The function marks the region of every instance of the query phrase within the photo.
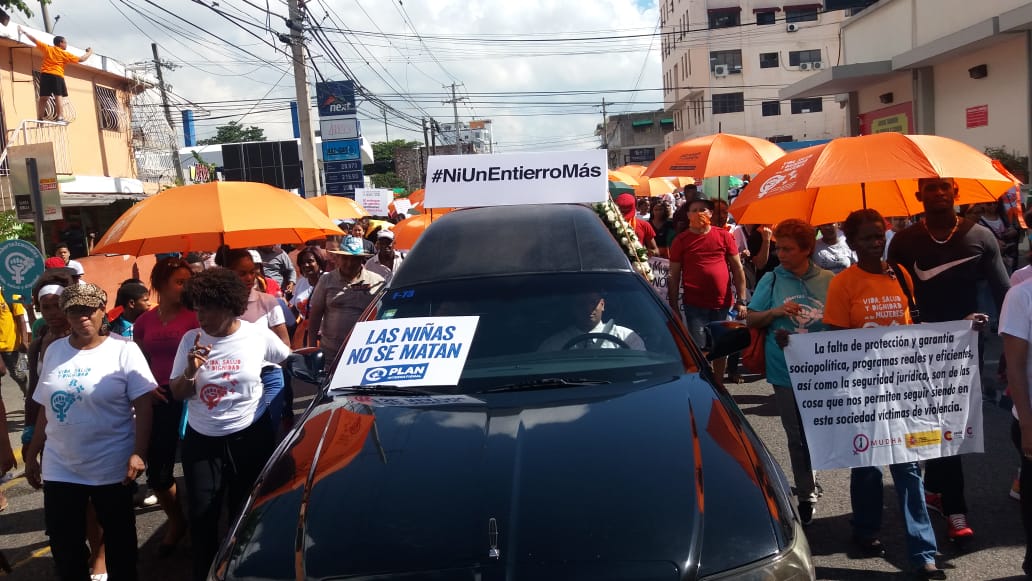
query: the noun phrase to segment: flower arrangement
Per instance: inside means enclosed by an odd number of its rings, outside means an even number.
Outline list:
[[[604,202],[593,204],[595,211],[606,225],[616,240],[624,250],[634,268],[651,283],[654,279],[647,251],[638,239],[635,232],[626,221],[612,199],[608,199]]]

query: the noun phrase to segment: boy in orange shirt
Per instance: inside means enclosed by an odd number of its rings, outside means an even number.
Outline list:
[[[35,44],[43,53],[43,59],[40,69],[40,76],[38,106],[38,119],[44,119],[46,112],[46,102],[50,97],[54,97],[56,120],[60,122],[64,121],[62,108],[63,104],[62,97],[68,96],[64,75],[64,66],[68,63],[84,62],[92,56],[92,49],[88,46],[83,57],[78,57],[67,51],[67,40],[62,36],[55,36],[53,46],[46,44],[35,38],[19,26],[17,30]]]

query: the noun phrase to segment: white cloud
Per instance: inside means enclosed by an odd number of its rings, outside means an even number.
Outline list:
[[[618,104],[608,109],[613,113],[661,108],[662,92],[600,94],[591,92],[633,88],[645,64],[640,89],[662,87],[658,38],[646,58],[649,36],[625,40],[595,40],[576,43],[579,48],[594,54],[531,57],[532,53],[557,53],[557,43],[545,42],[556,37],[605,37],[652,33],[659,17],[654,0],[526,0],[522,2],[494,0],[309,0],[310,10],[322,20],[324,2],[338,21],[355,30],[412,35],[402,10],[431,48],[430,52],[410,38],[351,37],[361,55],[338,32],[330,35],[362,85],[417,118],[429,113],[440,122],[452,121],[452,106],[440,103],[451,93],[441,85],[461,81],[460,94],[470,94],[469,103],[459,104],[459,119],[491,118],[499,151],[530,147],[542,150],[595,147],[598,141],[590,137],[602,116],[591,103],[636,100],[634,105]],[[273,113],[253,113],[242,122],[262,126],[271,138],[290,137],[290,113],[283,99],[294,97],[293,77],[260,62],[233,47],[240,47],[286,68],[288,59],[207,8],[189,0],[151,0],[156,4],[215,34],[220,41],[165,14],[145,0],[55,0],[50,13],[61,17],[56,30],[76,46],[92,45],[97,52],[128,62],[151,59],[150,41],[156,40],[163,49],[163,58],[191,63],[167,75],[176,93],[196,102],[256,99],[268,93],[283,110]],[[513,45],[434,40],[432,36],[512,38],[531,34],[542,42]],[[360,104],[360,114],[381,119],[362,122],[367,138],[375,142],[385,138],[382,117],[378,107]],[[240,0],[220,0],[219,8],[237,16],[266,20],[264,15]],[[309,43],[319,68],[329,80],[345,78],[324,58],[325,51],[314,43]],[[586,91],[590,94],[531,97],[479,96],[484,93]],[[211,106],[212,116],[243,113],[249,105]],[[237,118],[197,121],[201,138],[213,132],[214,126]],[[422,140],[422,133],[391,128],[389,137]],[[159,18],[171,32],[133,12],[126,2]],[[287,14],[283,0],[271,0],[268,7],[277,14]],[[416,95],[420,110],[393,94],[398,92]],[[287,31],[281,18],[271,17],[271,27],[277,32]],[[250,28],[262,37],[281,46],[269,33]],[[128,22],[118,9],[130,16],[146,35]],[[325,27],[336,27],[328,18],[320,23]],[[272,105],[262,104],[255,111],[267,110]],[[433,53],[445,70],[429,57]],[[544,103],[582,103],[562,106]],[[265,0],[251,0],[264,7]]]

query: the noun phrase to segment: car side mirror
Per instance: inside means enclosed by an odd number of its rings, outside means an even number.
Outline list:
[[[285,363],[284,368],[291,377],[310,384],[320,385],[326,377],[325,364],[325,355],[320,347],[306,347],[292,352]]]
[[[742,351],[750,345],[750,333],[745,323],[738,321],[716,321],[706,324],[706,338],[707,360],[711,361],[728,356],[733,353]]]

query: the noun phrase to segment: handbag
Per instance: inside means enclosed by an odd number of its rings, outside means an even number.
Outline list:
[[[741,353],[741,362],[750,372],[764,376],[766,371],[765,348],[765,341],[769,327],[759,328],[749,327],[750,339],[750,345]],[[771,288],[771,301],[773,298],[774,287],[776,284],[776,272],[771,272],[773,278]]]

